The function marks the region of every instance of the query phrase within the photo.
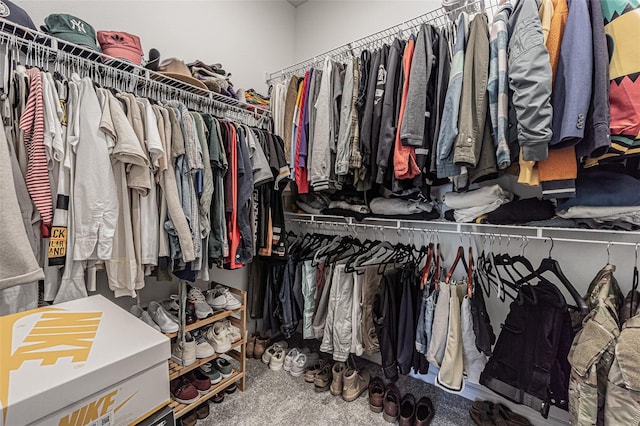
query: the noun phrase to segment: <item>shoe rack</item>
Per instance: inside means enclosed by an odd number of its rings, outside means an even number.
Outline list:
[[[186,332],[199,329],[224,319],[228,319],[232,324],[240,329],[241,339],[233,343],[231,349],[224,354],[233,359],[239,363],[240,369],[234,368],[231,376],[212,386],[210,390],[196,401],[190,404],[182,404],[172,399],[169,405],[174,411],[174,417],[178,419],[208,400],[218,393],[223,391],[236,382],[240,391],[244,391],[246,383],[246,313],[247,299],[246,292],[229,287],[230,292],[240,299],[242,305],[239,309],[220,311],[205,319],[198,320],[192,324],[186,325],[184,308],[186,304],[186,282],[181,282],[179,291],[181,302],[179,316],[181,321],[180,330],[176,333],[165,333],[166,336],[172,339],[183,339]],[[182,366],[169,359],[169,379],[173,380],[186,374],[204,364],[212,361],[223,354],[216,353],[210,357],[199,359],[194,363],[188,366]]]

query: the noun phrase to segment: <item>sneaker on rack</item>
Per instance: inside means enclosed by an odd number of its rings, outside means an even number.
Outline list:
[[[154,301],[150,301],[148,307],[148,312],[153,321],[158,325],[163,333],[168,333],[177,332],[179,328],[177,323],[171,318],[170,314],[166,311],[162,305]]]
[[[185,367],[193,364],[196,360],[196,343],[190,333],[185,333],[185,341],[179,341],[173,346],[171,359],[176,363],[180,365]]]
[[[239,328],[233,325],[232,324],[230,320],[226,319],[220,321],[222,322],[222,323],[227,332],[227,334],[231,343],[233,343],[241,339],[242,336]]]
[[[173,294],[171,294],[169,299],[167,299],[163,301],[162,302],[163,307],[169,312],[173,314],[177,314],[179,310],[179,295]]]
[[[197,401],[200,396],[200,394],[194,385],[189,382],[185,377],[180,377],[170,382],[170,391],[173,399],[180,403],[185,404],[190,404]]]
[[[229,351],[231,348],[231,343],[226,329],[221,321],[218,321],[206,330],[204,336],[209,342],[213,348],[217,353],[223,353]]]
[[[196,332],[193,336],[195,340],[196,346],[196,358],[200,359],[209,357],[215,354],[213,347],[207,342],[200,332]]]
[[[214,289],[208,292],[207,301],[213,309],[218,310],[232,310],[237,309],[241,307],[241,302],[236,299],[230,292],[229,288],[221,285],[217,285]]]
[[[206,363],[202,365],[201,364],[200,369],[201,371],[210,378],[211,384],[215,384],[219,383],[222,379],[222,376],[220,372],[215,368],[214,367],[212,363]]]
[[[219,371],[223,379],[229,378],[233,375],[233,371],[231,363],[227,359],[222,357],[219,357],[212,361],[214,367]]]
[[[197,369],[186,374],[186,378],[198,391],[202,395],[206,394],[210,390],[212,385],[209,377],[199,370]]]
[[[213,311],[211,307],[206,302],[205,297],[201,290],[198,287],[192,286],[191,287],[188,293],[188,298],[194,302],[195,308],[195,314],[198,319],[203,319],[213,315]]]
[[[148,312],[144,310],[138,305],[133,305],[130,310],[130,313],[141,320],[145,323],[153,328],[159,332],[161,332],[161,328],[153,321]]]

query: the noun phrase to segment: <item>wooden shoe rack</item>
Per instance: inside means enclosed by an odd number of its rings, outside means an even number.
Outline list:
[[[240,329],[241,339],[233,343],[231,349],[224,354],[216,353],[208,358],[197,359],[195,363],[185,367],[169,359],[169,379],[173,380],[195,369],[204,364],[212,361],[221,355],[226,355],[239,363],[239,369],[234,368],[231,376],[212,386],[210,390],[195,402],[190,404],[182,404],[172,399],[169,405],[174,411],[174,415],[177,419],[194,409],[234,383],[238,383],[238,387],[241,392],[245,390],[246,379],[245,375],[246,367],[245,345],[246,341],[246,307],[247,299],[245,291],[229,288],[230,292],[240,299],[242,306],[237,309],[214,312],[213,316],[195,322],[195,323],[184,326],[184,333],[199,329],[224,319],[228,319],[232,324]],[[171,340],[178,338],[180,331],[176,333],[165,333]]]

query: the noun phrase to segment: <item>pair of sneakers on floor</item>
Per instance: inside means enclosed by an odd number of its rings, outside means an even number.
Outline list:
[[[311,353],[308,348],[298,349],[300,348],[289,348],[286,342],[283,341],[275,343],[265,350],[262,356],[262,361],[269,365],[270,369],[275,371],[284,370],[288,372],[294,377],[299,377],[303,375],[307,369],[317,361],[320,356],[316,353]]]
[[[353,401],[369,388],[370,377],[369,373],[352,367],[348,367],[345,362],[336,362],[332,364],[331,361],[324,360],[320,360],[307,370],[305,374],[305,381],[309,383],[314,383],[316,392],[324,392],[329,390],[333,396],[341,396],[347,402]]]

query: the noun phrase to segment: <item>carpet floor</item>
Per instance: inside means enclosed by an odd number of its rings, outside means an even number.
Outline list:
[[[296,378],[283,371],[273,371],[259,360],[249,359],[247,363],[247,376],[245,393],[238,391],[225,397],[224,401],[219,404],[210,403],[210,416],[197,422],[197,426],[221,425],[248,426],[273,425],[389,425],[380,414],[370,412],[366,390],[356,401],[347,403],[340,397],[333,397],[330,392],[316,393],[313,384],[306,383],[303,376]],[[431,397],[436,412],[432,426],[474,425],[468,414],[471,402],[464,398],[449,394],[420,380],[402,375],[397,384],[402,394],[410,392],[418,399],[423,396]],[[380,367],[375,364],[363,362],[364,368],[369,371],[372,377],[376,375],[382,376]]]

